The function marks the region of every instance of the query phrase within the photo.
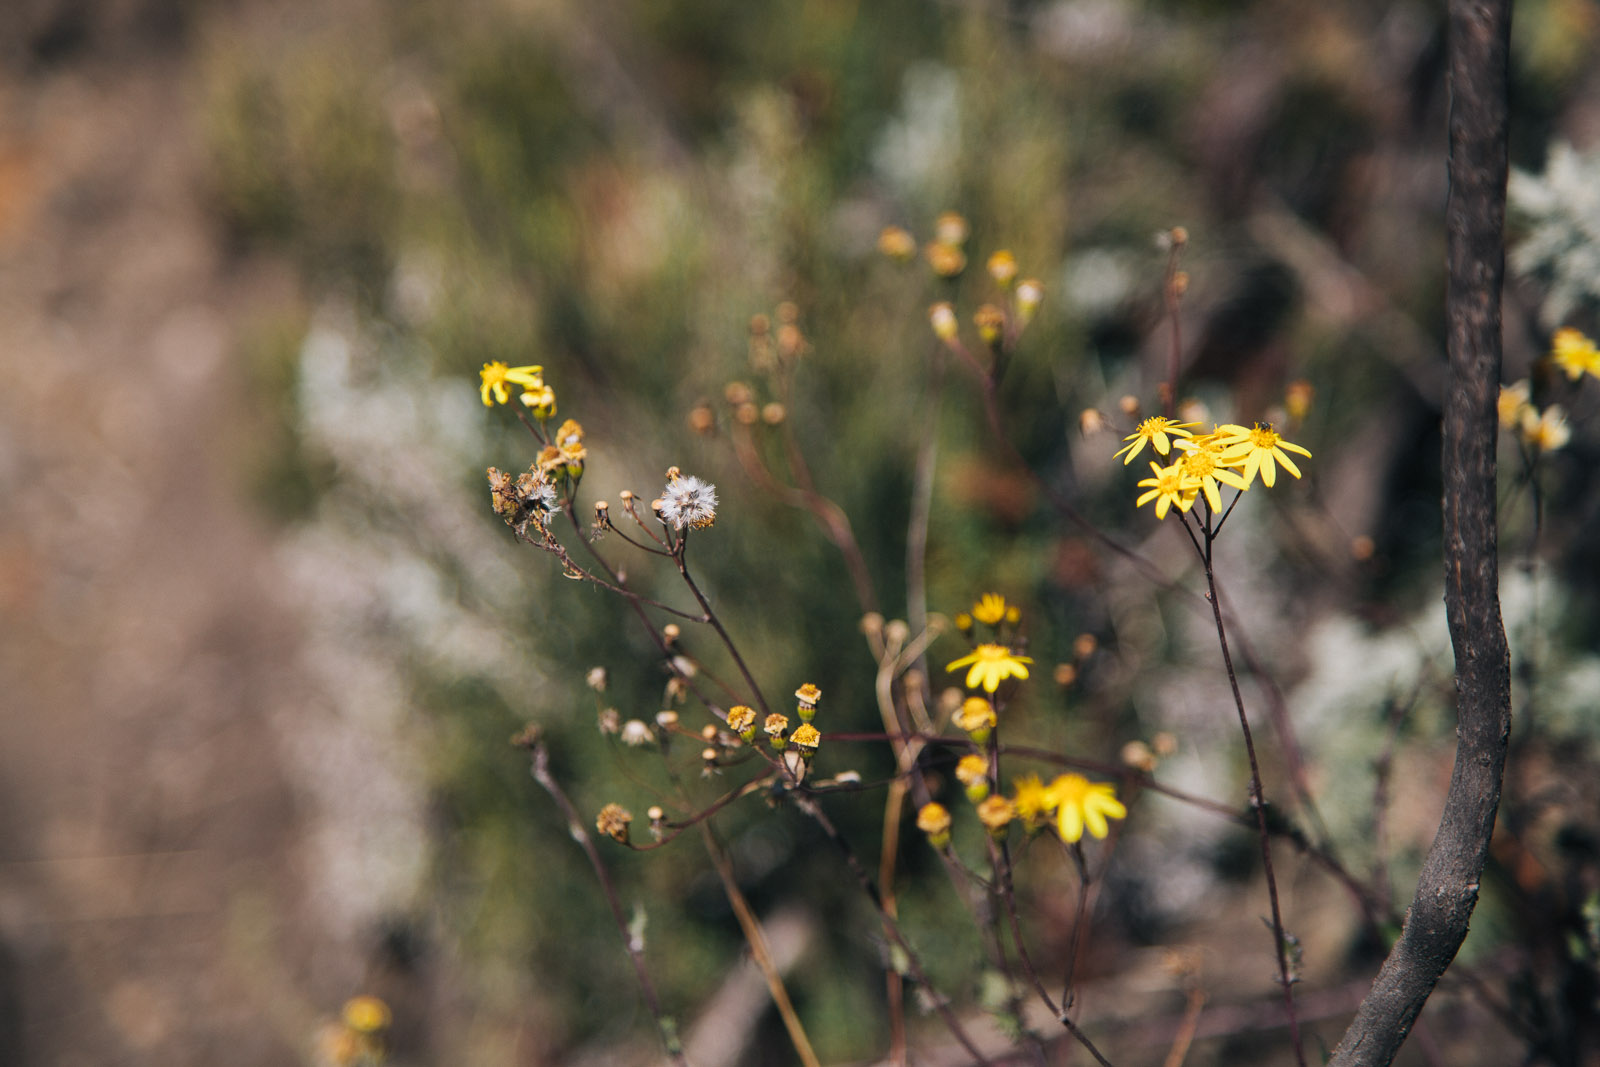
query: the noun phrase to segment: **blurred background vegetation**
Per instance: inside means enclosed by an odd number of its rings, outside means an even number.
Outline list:
[[[1124,394],[1152,409],[1167,360],[1158,232],[1187,227],[1184,395],[1220,419],[1274,419],[1314,454],[1305,480],[1244,504],[1220,547],[1222,583],[1264,674],[1246,677],[1247,699],[1268,740],[1268,794],[1361,875],[1379,869],[1402,907],[1434,824],[1452,752],[1451,661],[1440,609],[1437,404],[1443,380],[1444,11],[1424,3],[810,0],[571,3],[566,0],[54,4],[38,0],[12,14],[11,91],[146,63],[172,67],[194,153],[190,182],[222,274],[270,269],[270,297],[229,318],[230,379],[241,392],[226,459],[264,526],[305,647],[293,664],[329,695],[276,734],[303,823],[292,892],[316,903],[291,920],[326,942],[290,950],[255,896],[230,897],[235,956],[261,964],[260,1003],[294,986],[327,1011],[364,989],[392,1003],[394,1063],[653,1062],[657,1041],[593,874],[508,738],[529,720],[543,726],[580,811],[618,800],[640,814],[663,784],[656,754],[622,748],[595,728],[601,707],[649,721],[665,704],[663,665],[625,606],[518,546],[490,512],[482,469],[524,467],[536,449],[509,413],[480,405],[475,374],[483,362],[538,363],[590,446],[582,500],[656,494],[669,464],[718,484],[717,526],[696,536],[690,559],[769,694],[818,683],[824,731],[877,730],[872,662],[845,563],[813,521],[745,478],[729,444],[725,387],[736,380],[775,396],[751,354],[750,321],[790,303],[805,342],[786,412],[822,491],[850,515],[888,617],[906,617],[905,545],[917,444],[932,423],[938,448],[927,566],[930,610],[952,615],[989,590],[1022,604],[1036,672],[1013,714],[1030,743],[1105,762],[1163,730],[1179,739],[1158,778],[1242,808],[1245,771],[1208,621],[1064,520],[986,427],[979,390],[957,365],[931,408],[929,303],[950,298],[964,321],[995,292],[982,261],[1007,248],[1047,292],[1000,389],[1008,437],[1047,486],[1193,590],[1188,545],[1132,506],[1134,475],[1110,458],[1118,433],[1084,434],[1079,413],[1093,407],[1125,433]],[[1600,14],[1589,0],[1527,0],[1515,14],[1513,164],[1523,172],[1512,241],[1543,235],[1507,292],[1507,371],[1573,417],[1573,442],[1541,460],[1542,525],[1509,435],[1504,446],[1505,605],[1518,667],[1516,749],[1491,874],[1466,952],[1490,999],[1447,979],[1406,1053],[1408,1063],[1595,1063],[1600,850],[1597,798],[1596,391],[1541,364],[1556,325],[1597,329],[1595,271],[1600,89],[1592,58]],[[1283,1062],[1253,839],[1227,822],[1149,794],[1135,798],[1099,896],[1084,971],[1083,1024],[1119,1063],[1157,1062],[1193,987],[1210,999],[1189,1064]],[[881,934],[826,841],[792,813],[751,798],[718,819],[746,893],[798,946],[788,981],[824,1061],[868,1061],[886,1049]],[[722,1024],[722,1063],[789,1063],[787,1040],[759,991],[729,907],[697,842],[645,855],[605,849],[627,905],[645,918],[648,965],[681,1027]],[[1306,858],[1282,847],[1289,927],[1302,941],[1310,1047],[1332,1046],[1385,948],[1350,900]],[[902,913],[937,982],[965,1012],[980,1010],[980,951],[938,862],[907,823]],[[1060,959],[1073,917],[1071,868],[1036,849],[1021,886],[1038,959]],[[969,220],[969,270],[953,283],[877,252],[882,227],[901,224],[925,241],[945,209]],[[240,1026],[270,1032],[245,1063],[315,1058],[293,1015],[264,1009]],[[1283,737],[1263,724],[1279,698],[1294,724],[1318,812],[1291,803]],[[883,811],[873,793],[828,809],[871,865]],[[817,772],[888,773],[883,745],[828,743]],[[639,590],[679,602],[672,575],[606,541]],[[1309,381],[1316,399],[1302,421],[1282,411],[1289,382]],[[929,655],[935,689],[963,646],[947,637]],[[685,648],[725,671],[709,634],[688,632]],[[189,1062],[181,1025],[160,1062]],[[1389,795],[1375,835],[1377,766]],[[709,433],[690,425],[700,404],[717,414]],[[606,693],[584,685],[593,666],[608,669]],[[916,1042],[944,1041],[931,1018]]]

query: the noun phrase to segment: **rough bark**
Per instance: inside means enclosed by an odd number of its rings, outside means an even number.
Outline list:
[[[1498,806],[1510,728],[1509,655],[1499,607],[1495,483],[1496,403],[1501,361],[1501,293],[1504,265],[1503,232],[1507,170],[1507,63],[1511,0],[1451,0],[1449,8],[1450,150],[1447,214],[1449,283],[1447,304],[1450,381],[1443,417],[1445,603],[1456,664],[1458,748],[1441,824],[1427,857],[1402,932],[1331,1059],[1334,1067],[1391,1064],[1432,990],[1464,940],[1476,900]]]

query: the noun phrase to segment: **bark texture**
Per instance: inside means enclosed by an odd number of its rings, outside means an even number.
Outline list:
[[[1496,483],[1497,397],[1501,363],[1501,292],[1504,268],[1504,225],[1507,170],[1507,65],[1511,0],[1451,0],[1449,7],[1449,76],[1450,80],[1447,327],[1451,378],[1443,415],[1443,515],[1446,611],[1456,662],[1458,747],[1442,821],[1427,857],[1402,932],[1331,1059],[1334,1067],[1390,1064],[1435,985],[1464,940],[1475,904],[1499,802],[1510,727],[1509,655],[1498,600]]]

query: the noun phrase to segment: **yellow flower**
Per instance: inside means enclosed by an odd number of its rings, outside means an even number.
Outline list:
[[[1559,405],[1552,405],[1536,416],[1532,407],[1528,407],[1523,414],[1522,435],[1525,442],[1530,448],[1540,452],[1557,451],[1570,441],[1571,431],[1565,415]]]
[[[790,740],[801,752],[802,756],[808,758],[815,753],[820,744],[821,736],[819,731],[809,723],[802,723],[793,733]]]
[[[1187,428],[1195,423],[1180,423],[1163,416],[1152,416],[1139,423],[1134,432],[1123,439],[1132,443],[1115,453],[1113,458],[1123,456],[1125,465],[1129,465],[1142,450],[1147,441],[1151,443],[1157,453],[1165,457],[1171,451],[1173,438],[1193,436]]]
[[[726,721],[729,729],[739,734],[747,741],[753,740],[756,718],[756,712],[747,705],[736,705],[729,709]]]
[[[1031,658],[1016,655],[1004,646],[993,644],[981,644],[970,654],[950,663],[946,671],[954,671],[964,666],[971,666],[965,681],[967,688],[981,687],[988,693],[994,693],[1002,682],[1013,676],[1023,679],[1028,677],[1027,664],[1033,663]]]
[[[1142,506],[1152,500],[1157,500],[1155,509],[1158,519],[1164,519],[1170,507],[1177,506],[1181,512],[1188,512],[1200,488],[1200,481],[1184,473],[1182,460],[1164,468],[1151,461],[1150,466],[1154,477],[1141,480],[1137,486],[1149,489],[1137,499],[1136,506]]]
[[[1108,833],[1107,817],[1121,819],[1126,816],[1126,808],[1115,796],[1114,786],[1109,783],[1092,783],[1079,774],[1066,774],[1056,778],[1048,788],[1051,804],[1056,812],[1056,828],[1062,840],[1071,844],[1081,840],[1085,827],[1095,838],[1105,838]]]
[[[987,741],[990,732],[998,722],[994,706],[985,698],[973,696],[967,698],[952,719],[956,726],[970,734],[975,741],[981,744]]]
[[[998,624],[1005,618],[1007,606],[1004,596],[994,593],[984,593],[971,610],[971,616],[977,621],[990,626],[994,626]]]
[[[952,820],[947,808],[935,802],[930,802],[920,809],[917,818],[917,827],[928,835],[932,844],[936,847],[942,847],[949,842],[949,833]]]
[[[957,779],[965,786],[971,787],[979,783],[986,783],[988,778],[988,761],[984,756],[976,754],[969,754],[962,757],[958,762],[954,772]]]
[[[1524,413],[1531,408],[1530,397],[1530,382],[1525,379],[1510,385],[1500,387],[1497,403],[1498,418],[1501,426],[1507,429],[1518,429],[1522,426]]]
[[[1015,278],[1018,272],[1018,265],[1014,255],[1008,250],[999,250],[992,254],[987,261],[987,269],[992,278],[1002,287],[1007,287]]]
[[[1565,372],[1569,380],[1576,381],[1586,372],[1600,377],[1600,352],[1593,341],[1581,332],[1572,328],[1564,328],[1557,331],[1552,340],[1552,358]]]
[[[1021,818],[1030,829],[1036,828],[1043,823],[1046,815],[1053,806],[1051,791],[1045,787],[1036,775],[1027,775],[1017,780],[1014,784],[1015,794],[1012,801],[1015,815]]]
[[[1214,434],[1178,442],[1185,454],[1179,462],[1182,474],[1197,481],[1212,511],[1219,512],[1222,506],[1218,482],[1244,492],[1249,485],[1224,457],[1220,439]]]
[[[908,262],[915,256],[917,249],[915,238],[904,228],[897,226],[888,226],[881,231],[878,240],[878,249],[880,253],[901,262]]]
[[[528,389],[520,397],[522,404],[530,409],[538,419],[547,419],[553,417],[556,413],[556,398],[552,389],[546,385],[538,389]]]
[[[1259,469],[1264,485],[1270,488],[1275,484],[1276,464],[1280,464],[1297,479],[1301,477],[1299,469],[1288,456],[1286,450],[1310,457],[1309,451],[1282,438],[1271,427],[1258,423],[1248,429],[1238,424],[1227,424],[1218,428],[1224,448],[1224,455],[1229,462],[1243,461],[1241,469],[1246,485],[1252,483]]]
[[[385,1002],[375,996],[361,995],[348,1000],[343,1007],[342,1014],[345,1024],[352,1030],[365,1034],[375,1033],[387,1028],[391,1021],[391,1012]]]
[[[541,366],[531,365],[512,368],[499,360],[483,364],[480,374],[481,382],[481,396],[485,406],[492,407],[495,402],[506,404],[510,398],[507,382],[522,385],[527,391],[544,390]]]
[[[996,794],[989,796],[976,806],[977,815],[989,833],[997,838],[1003,838],[1010,823],[1016,817],[1016,809],[1011,801],[1002,796]]]

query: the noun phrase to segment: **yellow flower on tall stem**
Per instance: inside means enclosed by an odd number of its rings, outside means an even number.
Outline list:
[[[1289,450],[1310,458],[1309,451],[1284,439],[1270,427],[1257,423],[1250,429],[1237,424],[1229,424],[1218,427],[1225,458],[1231,463],[1241,461],[1241,471],[1247,486],[1253,482],[1259,469],[1263,483],[1269,488],[1275,485],[1276,467],[1279,463],[1295,478],[1301,478],[1301,472],[1287,454]]]
[[[484,363],[480,372],[482,401],[486,407],[492,407],[495,402],[506,405],[510,398],[507,383],[522,385],[527,391],[541,391],[545,389],[542,377],[542,366],[534,365],[511,367],[500,361]]]
[[[994,644],[981,644],[970,654],[950,663],[946,670],[953,672],[964,666],[970,667],[964,684],[969,688],[981,688],[990,694],[994,693],[1002,682],[1011,677],[1026,679],[1029,673],[1026,665],[1033,662],[1030,657],[1018,656],[1005,646]]]
[[[1109,831],[1107,817],[1121,819],[1127,815],[1125,804],[1116,799],[1114,786],[1110,783],[1092,783],[1079,774],[1066,774],[1056,778],[1048,788],[1051,803],[1056,812],[1056,828],[1062,840],[1068,843],[1075,843],[1082,839],[1085,828],[1095,838],[1105,838]]]

